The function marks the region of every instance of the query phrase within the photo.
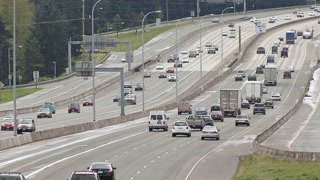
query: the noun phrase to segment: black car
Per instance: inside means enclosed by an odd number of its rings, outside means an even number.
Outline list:
[[[256,75],[248,75],[248,81],[257,81],[257,79]]]
[[[283,37],[279,37],[278,38],[280,41],[284,41],[284,38]]]
[[[264,74],[264,72],[262,67],[257,67],[256,70],[256,74]]]
[[[236,75],[235,77],[235,81],[243,81],[243,77],[240,75]]]
[[[137,83],[135,86],[135,91],[142,91],[143,89],[143,83]]]
[[[101,180],[115,180],[115,173],[116,167],[114,167],[111,163],[107,162],[94,162],[92,163],[91,163],[90,167],[86,168],[90,171],[96,172]]]
[[[270,100],[272,99],[268,99],[264,102],[264,106],[267,107],[271,107],[273,110],[274,106],[274,101]]]
[[[287,58],[288,56],[288,51],[286,50],[282,50],[281,53],[281,57]]]
[[[276,46],[272,46],[272,54],[278,54],[278,47]]]
[[[250,104],[247,100],[243,100],[241,103],[241,108],[245,108],[250,109]]]
[[[258,47],[257,52],[257,54],[265,54],[265,48],[263,47]]]

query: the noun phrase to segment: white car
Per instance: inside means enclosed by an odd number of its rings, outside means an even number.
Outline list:
[[[248,126],[250,126],[250,117],[247,115],[237,115],[235,119],[235,126],[238,126],[240,124],[244,124]]]
[[[255,19],[254,24],[258,24],[262,22],[261,21],[257,19]]]
[[[183,49],[183,51],[182,49],[180,53],[183,54],[188,54],[188,51],[185,49]]]
[[[289,16],[285,16],[285,20],[291,20],[291,17]]]
[[[181,62],[184,63],[189,63],[189,59],[187,57],[183,57],[185,58],[182,58]]]
[[[234,32],[232,32],[229,34],[229,38],[236,38],[236,36]]]
[[[281,97],[280,93],[273,93],[271,96],[271,100],[274,101],[281,101]]]
[[[290,70],[290,72],[294,72],[294,67],[293,66],[289,66],[288,65],[287,70]]]
[[[186,135],[188,137],[192,136],[191,135],[191,129],[186,121],[176,121],[172,126],[172,137],[175,137],[177,135]]]
[[[276,16],[273,16],[269,18],[271,19],[269,20],[273,19],[271,20],[277,21],[277,17]]]
[[[309,12],[309,16],[315,16],[317,14],[314,12]]]
[[[169,82],[174,81],[175,83],[176,79],[176,74],[170,74],[168,78],[168,80]]]
[[[256,18],[254,17],[253,16],[250,20],[250,22],[255,22]]]
[[[228,35],[227,32],[222,32],[222,36],[227,36]]]
[[[304,17],[304,13],[302,12],[297,12],[296,16],[299,17]]]
[[[220,129],[215,126],[205,126],[202,130],[201,136],[201,140],[204,140],[206,138],[215,138],[217,140],[221,139],[220,138]]]
[[[237,28],[234,27],[230,28],[230,31],[236,31],[236,29]]]
[[[126,62],[126,57],[124,55],[121,59],[121,62]]]
[[[163,64],[157,64],[156,66],[156,70],[163,70],[164,68]]]

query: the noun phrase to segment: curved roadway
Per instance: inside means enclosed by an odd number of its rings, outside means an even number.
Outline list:
[[[237,167],[238,156],[250,153],[249,148],[254,137],[272,124],[285,112],[291,108],[296,101],[296,97],[301,94],[308,78],[308,72],[310,73],[312,61],[306,57],[306,48],[309,41],[298,37],[296,45],[289,45],[289,58],[281,58],[276,54],[276,63],[279,69],[278,78],[278,86],[268,88],[269,94],[262,97],[266,99],[271,92],[278,92],[282,94],[282,101],[276,102],[274,109],[267,109],[266,115],[252,115],[252,109],[243,109],[242,113],[251,115],[251,127],[244,126],[234,127],[234,118],[226,118],[224,122],[215,122],[216,126],[221,128],[221,140],[200,140],[200,131],[193,131],[191,137],[171,137],[171,132],[147,132],[146,118],[122,124],[54,139],[14,148],[0,152],[0,168],[5,171],[19,171],[24,173],[28,179],[66,179],[75,170],[84,170],[92,161],[111,161],[117,168],[117,179],[186,179],[231,179]],[[244,82],[234,82],[233,73],[223,81],[213,86],[191,102],[194,107],[204,106],[209,107],[214,102],[218,102],[219,90],[223,88],[243,88]],[[288,29],[302,29],[315,23],[315,19],[281,28],[263,35],[258,41],[256,46],[265,46],[269,52],[275,38],[283,36]],[[265,62],[266,55],[256,54],[256,47],[251,47],[245,57],[245,61],[238,66],[252,74],[256,67]],[[282,79],[282,74],[289,65],[296,67],[292,79]],[[178,116],[176,110],[168,111],[170,124],[176,120],[184,119],[186,115]],[[112,96],[101,96],[107,106]],[[70,116],[81,118],[78,114],[71,114]],[[233,40],[228,39],[227,43],[231,46]],[[262,80],[263,76],[258,74],[258,79]],[[316,32],[320,30],[318,27],[314,27]],[[278,16],[279,21],[285,16]],[[169,94],[163,98],[170,98]],[[148,94],[149,99],[153,94]],[[205,55],[203,61],[207,60]],[[115,87],[112,91],[117,91]],[[53,121],[44,119],[44,121]]]

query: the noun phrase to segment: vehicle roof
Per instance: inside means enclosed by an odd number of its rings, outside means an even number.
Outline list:
[[[197,107],[196,110],[206,110],[206,108],[204,107]]]

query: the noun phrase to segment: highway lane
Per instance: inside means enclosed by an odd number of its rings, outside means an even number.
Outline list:
[[[301,88],[306,84],[307,74],[298,72],[306,72],[310,70],[310,64],[309,60],[302,61],[297,54],[301,53],[303,58],[305,52],[292,51],[290,62],[284,59],[281,67],[288,65],[293,62],[297,62],[296,73],[296,80],[281,81],[277,87],[269,87],[269,92],[276,88],[279,92],[283,94],[281,102],[276,102],[275,109],[268,109],[266,115],[252,115],[252,109],[243,109],[243,113],[251,115],[251,127],[242,126],[238,127],[234,126],[233,118],[226,118],[224,122],[214,122],[221,130],[221,141],[210,140],[200,141],[200,131],[193,131],[191,138],[180,137],[172,138],[170,132],[147,132],[146,117],[136,121],[72,135],[51,140],[23,146],[0,152],[0,169],[21,171],[30,179],[65,179],[75,170],[84,169],[93,161],[102,161],[107,160],[111,162],[118,168],[116,176],[120,179],[206,179],[213,177],[220,179],[230,179],[236,169],[239,155],[250,153],[249,146],[256,135],[275,122],[283,113],[291,108],[296,100],[295,97],[302,92]],[[217,102],[219,95],[218,91],[222,88],[240,88],[244,82],[234,82],[232,73],[226,80],[217,84],[197,98],[191,101],[194,107],[204,106],[209,107],[213,102]],[[257,66],[262,62],[255,60],[262,56],[255,54],[254,46],[248,55],[248,62],[242,66],[251,71]],[[280,31],[264,37],[260,44],[266,47],[271,46],[271,39],[279,35]],[[175,109],[168,112],[170,118],[169,122],[185,118],[186,115],[178,116]],[[290,48],[294,50],[305,46],[308,41],[299,39],[298,43]],[[282,68],[278,75],[280,80]],[[250,62],[251,66],[246,66]],[[263,78],[259,75],[259,79]]]
[[[88,81],[84,81],[80,78],[73,77],[65,81],[39,86],[45,88],[45,89],[34,94],[23,98],[17,99],[17,108],[20,108],[33,106],[40,105],[46,100],[56,102],[68,98],[85,91],[86,90],[90,90],[91,88],[90,77]],[[154,54],[154,52],[158,52],[159,50],[166,49],[173,46],[175,37],[175,29],[161,35],[151,42],[145,45],[145,55],[146,59]],[[104,74],[97,77],[97,85],[107,82],[110,77],[118,74]],[[255,16],[257,17],[270,16],[270,11],[263,11],[261,12],[248,12],[248,16]],[[183,28],[183,32],[179,32],[179,36],[187,33],[193,31],[199,27],[197,24],[187,28]],[[283,10],[275,10],[271,13],[274,15],[287,13],[292,14],[293,9]],[[1,110],[7,110],[12,109],[12,102],[8,102],[10,103],[1,104],[0,107]],[[224,19],[225,21],[229,20],[233,18],[243,16],[241,15],[233,15],[225,14]],[[138,50],[134,52],[136,54],[135,59],[138,60],[138,65],[141,58],[141,50]],[[113,63],[107,61],[104,63],[113,66]],[[120,65],[127,67],[125,64]],[[205,25],[202,26],[205,27]]]
[[[153,77],[145,81],[146,86],[145,104],[148,108],[156,106],[164,102],[165,99],[175,99],[175,83],[171,83],[166,80],[160,80],[164,84],[158,84],[157,71],[154,71],[155,66],[151,66],[153,73]],[[41,119],[37,120],[37,129],[39,130],[50,129],[58,127],[70,125],[83,122],[88,122],[92,120],[92,108],[88,107],[83,107],[81,110],[81,115],[76,114],[67,114],[67,106],[58,107],[57,114],[54,114],[52,119]],[[104,119],[107,117],[114,117],[120,115],[120,109],[117,103],[113,103],[111,102],[113,94],[118,94],[120,84],[116,84],[97,95],[97,101],[96,112],[97,119]],[[184,65],[183,69],[179,69],[179,92],[182,92],[188,89],[196,80],[200,78],[199,67],[199,57],[195,58],[190,58],[190,63]],[[202,57],[204,74],[212,70],[217,71],[214,67],[219,67],[220,62],[220,50],[216,55],[209,55],[204,53]],[[206,40],[202,41],[203,47],[206,41],[217,42],[221,39],[220,32],[220,28],[213,31],[204,31],[202,37]],[[243,41],[250,36],[254,35],[253,24],[247,21],[235,24],[242,26],[242,33]],[[232,48],[225,48],[225,57],[237,50],[237,40],[225,37],[225,47],[234,47]],[[134,106],[127,105],[126,109],[126,113],[140,111],[142,101],[141,92],[136,92],[138,105]],[[198,37],[194,37],[185,46],[195,49],[198,45],[199,40]],[[127,80],[134,82],[141,82],[141,75],[138,74],[134,76],[130,76]],[[0,137],[4,138],[12,135],[12,132],[2,132]],[[20,115],[17,117],[36,117],[36,113],[31,113],[29,114]],[[278,23],[284,22],[284,15],[278,17]],[[165,67],[174,65],[171,63],[164,63]],[[164,92],[162,85],[165,85],[166,89]],[[261,20],[265,21],[269,18],[261,19]],[[113,109],[113,111],[105,111],[109,109]],[[117,106],[117,110],[113,108]]]

